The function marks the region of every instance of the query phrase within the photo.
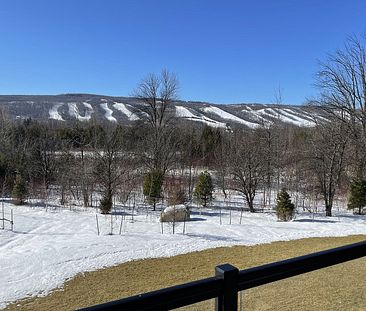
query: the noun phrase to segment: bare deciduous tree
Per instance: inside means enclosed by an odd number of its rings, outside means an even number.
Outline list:
[[[232,139],[230,152],[229,171],[233,177],[233,180],[230,186],[231,189],[237,191],[243,195],[249,207],[250,212],[254,212],[254,200],[257,191],[260,185],[263,181],[266,175],[267,163],[267,155],[263,146],[263,141],[256,131],[237,131]]]
[[[145,149],[144,158],[144,163],[150,171],[161,171],[164,175],[171,164],[175,154],[175,149],[176,141],[174,135],[174,127],[171,126],[174,119],[174,111],[169,110],[173,102],[177,99],[178,85],[178,81],[175,75],[164,69],[160,75],[150,74],[139,84],[135,92],[135,96],[142,102],[143,106],[139,109],[145,121],[149,124],[150,130],[145,138],[143,151]]]
[[[345,153],[348,140],[347,134],[345,135],[342,124],[321,124],[315,129],[311,144],[309,160],[309,166],[313,174],[313,177],[319,191],[323,198],[326,210],[326,216],[332,216],[332,208],[335,194],[340,185],[341,178],[345,168]]]
[[[338,50],[333,54],[328,56],[327,62],[321,63],[321,68],[317,75],[317,86],[321,89],[320,100],[316,102],[321,105],[336,118],[346,125],[344,129],[348,131],[353,139],[355,144],[358,144],[358,150],[355,154],[358,167],[358,175],[364,178],[366,165],[366,36],[361,38],[354,36],[348,39],[343,49]]]
[[[141,157],[144,164],[147,169],[150,176],[162,176],[163,181],[168,169],[174,162],[179,141],[179,137],[176,134],[176,128],[173,124],[174,116],[175,111],[172,110],[172,103],[177,99],[178,85],[178,81],[175,75],[164,69],[160,75],[150,74],[139,84],[135,92],[135,96],[143,103],[139,109],[142,116],[148,125],[149,130],[141,143],[140,152]],[[154,185],[154,180],[149,184]]]
[[[95,164],[94,171],[96,180],[100,187],[103,193],[103,199],[107,201],[110,205],[109,210],[105,210],[102,212],[109,212],[113,202],[113,198],[117,193],[118,190],[123,190],[120,186],[129,184],[129,180],[133,175],[133,168],[131,164],[133,161],[129,154],[123,150],[123,131],[121,127],[118,126],[111,129],[104,130],[100,132],[99,147],[94,149],[95,159]]]

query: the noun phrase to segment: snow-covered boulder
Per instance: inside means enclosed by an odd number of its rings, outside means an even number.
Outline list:
[[[188,221],[190,218],[190,212],[188,208],[184,205],[176,205],[174,206],[170,206],[164,209],[164,210],[161,214],[160,221],[163,222],[177,222]]]

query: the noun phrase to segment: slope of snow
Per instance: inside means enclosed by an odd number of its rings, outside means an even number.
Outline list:
[[[263,108],[265,109],[261,109],[254,111],[253,109],[252,114],[258,116],[256,117],[265,116],[277,119],[285,123],[288,123],[293,124],[297,126],[303,126],[308,127],[315,126],[315,122],[310,120],[306,118],[302,118],[295,114],[294,114],[292,110],[284,108],[283,109],[279,108]]]
[[[140,119],[137,115],[130,111],[126,106],[126,104],[115,102],[113,105],[113,107],[121,112],[126,115],[129,120],[132,121],[136,121]]]
[[[211,106],[201,109],[207,113],[212,113],[224,119],[232,121],[243,124],[244,125],[251,128],[257,128],[259,125],[256,123],[250,122],[242,119],[217,107]]]
[[[96,230],[96,216],[93,209],[85,211],[80,209],[73,211],[65,209],[46,209],[39,207],[14,206],[5,202],[6,217],[10,212],[10,208],[14,209],[14,232],[0,229],[0,309],[11,302],[28,296],[43,295],[60,286],[68,279],[79,273],[93,270],[137,259],[152,257],[164,257],[221,246],[250,245],[282,240],[289,240],[309,237],[340,236],[355,234],[366,234],[366,216],[354,216],[345,210],[337,217],[327,218],[317,215],[314,220],[307,214],[299,214],[294,222],[277,222],[274,213],[243,213],[242,225],[239,224],[240,211],[232,211],[232,225],[229,224],[229,211],[222,210],[222,226],[216,209],[205,209],[202,215],[196,210],[192,209],[191,217],[196,221],[186,222],[186,234],[182,235],[182,225],[177,226],[175,235],[170,234],[171,227],[167,224],[162,235],[158,212],[146,216],[146,208],[141,206],[141,212],[136,212],[133,223],[129,214],[123,223],[121,236],[119,233],[121,215],[112,215],[114,235],[110,235],[111,216],[98,215],[101,234],[98,236]]]
[[[83,102],[83,106],[84,105],[86,109],[85,116],[80,115],[80,113],[76,103],[68,103],[69,111],[70,116],[71,116],[79,120],[80,121],[87,121],[91,119],[91,116],[94,111],[92,107],[89,103],[85,102]]]
[[[93,115],[94,110],[92,106],[88,103],[87,102],[83,102],[83,106],[84,105],[86,109],[85,116],[81,118],[84,118],[84,120],[90,120],[91,118],[92,113]]]
[[[207,117],[202,114],[198,116],[193,114],[188,108],[181,106],[176,106],[176,116],[179,118],[189,119],[190,120],[204,123],[212,127],[223,128],[227,128],[226,124],[222,122],[219,122]]]
[[[268,124],[272,124],[273,122],[271,118],[277,119],[282,122],[287,123],[293,124],[297,126],[304,127],[312,127],[316,125],[315,120],[330,121],[323,117],[318,114],[311,114],[303,110],[294,110],[287,108],[268,108],[268,107],[255,110],[249,107],[245,107],[241,111],[245,113],[250,117],[254,118],[254,119]]]
[[[176,106],[176,115],[177,117],[186,118],[199,118],[193,114],[189,109],[182,106]]]
[[[58,111],[58,109],[64,104],[62,103],[56,103],[58,104],[54,104],[52,108],[49,111],[49,118],[52,119],[58,120],[60,121],[64,121],[64,120]]]
[[[100,104],[101,108],[104,109],[105,113],[104,115],[106,119],[113,122],[117,122],[116,118],[114,117],[113,116],[113,110],[112,110],[108,107],[108,103],[106,102]]]
[[[281,113],[286,116],[293,119],[296,125],[306,127],[312,127],[316,125],[316,124],[314,121],[310,120],[307,118],[303,118],[297,115],[290,109],[284,108],[285,109],[281,109]]]

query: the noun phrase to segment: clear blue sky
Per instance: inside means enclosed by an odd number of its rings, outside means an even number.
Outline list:
[[[313,77],[318,68],[317,61],[325,58],[327,54],[342,46],[347,36],[351,34],[363,34],[366,30],[366,1],[360,0],[301,0],[214,1],[209,0],[0,0],[0,94],[54,94],[76,92],[129,96],[138,83],[148,72],[159,72],[163,67],[176,73],[180,81],[180,98],[186,100],[198,100],[222,103],[257,102],[268,103],[274,100],[274,89],[280,85],[283,90],[284,102],[298,104],[314,94]]]

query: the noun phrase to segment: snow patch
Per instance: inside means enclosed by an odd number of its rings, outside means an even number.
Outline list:
[[[288,121],[286,122],[292,123],[298,126],[303,127],[312,127],[316,125],[316,123],[307,119],[300,117],[293,112],[292,110],[284,108],[285,109],[279,109],[282,114],[284,115],[284,118],[288,118]]]
[[[167,213],[177,211],[175,212],[182,210],[187,210],[187,207],[185,205],[181,204],[179,205],[169,206],[164,209],[164,213]]]
[[[128,109],[126,104],[122,103],[115,102],[113,105],[113,107],[121,112],[125,115],[126,115],[129,120],[132,121],[136,121],[140,119],[138,116]]]
[[[105,110],[105,114],[104,115],[106,119],[112,122],[117,122],[117,120],[114,116],[113,118],[113,110],[112,110],[108,107],[108,103],[106,102],[101,104],[100,103],[101,108]]]
[[[62,105],[63,107],[63,103],[57,103],[53,105],[53,106],[49,111],[49,118],[52,119],[61,121],[65,121],[64,120],[61,115],[58,111],[58,110]]]
[[[176,106],[176,116],[179,118],[183,118],[188,119],[194,121],[201,122],[213,127],[220,128],[227,128],[226,123],[216,121],[207,117],[202,114],[198,116],[193,114],[188,108],[181,106]]]
[[[80,121],[87,121],[91,119],[91,116],[94,111],[92,106],[89,103],[85,102],[83,103],[84,107],[85,105],[86,111],[84,116],[80,115],[79,109],[78,108],[77,103],[68,103],[69,111],[70,116],[71,116],[79,120]]]
[[[244,125],[251,128],[257,128],[259,125],[256,123],[250,122],[242,119],[217,107],[211,106],[203,108],[202,109],[202,110],[208,113],[216,114],[218,116],[224,119],[236,122]]]

